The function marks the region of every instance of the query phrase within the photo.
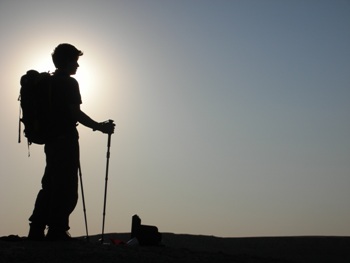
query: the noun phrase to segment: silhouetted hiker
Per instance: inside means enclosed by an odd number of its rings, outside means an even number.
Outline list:
[[[72,45],[68,44],[60,44],[54,50],[52,57],[56,70],[51,78],[52,100],[52,117],[53,123],[50,127],[50,135],[48,140],[45,144],[46,164],[45,171],[42,180],[42,187],[37,196],[33,213],[29,219],[30,223],[30,227],[28,239],[33,240],[44,240],[46,226],[48,226],[48,231],[46,237],[47,240],[70,240],[69,229],[69,217],[77,204],[78,196],[79,145],[78,140],[79,136],[76,127],[78,122],[94,130],[100,131],[104,133],[113,133],[115,124],[108,122],[103,122],[99,123],[93,120],[80,109],[80,105],[82,102],[78,82],[70,76],[75,74],[79,66],[78,59],[83,53]]]

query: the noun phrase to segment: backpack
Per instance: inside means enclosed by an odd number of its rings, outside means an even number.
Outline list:
[[[155,226],[145,225],[141,224],[141,220],[139,216],[135,214],[132,218],[131,236],[131,240],[129,242],[135,238],[136,238],[140,245],[143,246],[156,246],[160,245],[162,238],[162,234],[160,233],[159,232],[157,227]]]
[[[40,73],[34,70],[29,70],[26,74],[21,77],[20,82],[21,86],[18,101],[20,101],[19,133],[18,142],[21,143],[21,123],[24,123],[24,134],[28,142],[28,146],[33,143],[38,144],[45,144],[46,140],[47,140],[50,123],[51,105],[51,74],[47,72]]]

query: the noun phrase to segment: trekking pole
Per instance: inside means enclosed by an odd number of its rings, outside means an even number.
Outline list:
[[[79,163],[79,173],[81,188],[82,197],[83,209],[85,222],[86,234],[86,240],[89,241],[88,227],[87,218],[85,202],[84,191],[83,186],[82,175],[80,161]]]
[[[107,190],[108,175],[109,165],[110,151],[111,141],[111,137],[112,133],[108,133],[107,149],[107,153],[106,158],[107,156],[106,167],[105,184],[104,199],[103,216],[102,229],[101,240],[101,244],[105,243],[104,242],[104,232],[105,222],[106,208]],[[113,120],[109,120],[108,122],[113,124]]]

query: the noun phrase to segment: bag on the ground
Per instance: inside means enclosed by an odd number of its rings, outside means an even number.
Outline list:
[[[162,237],[161,233],[159,233],[158,229],[156,226],[144,225],[141,224],[141,220],[138,215],[133,215],[132,220],[131,239],[136,238],[141,246],[155,246],[159,245],[162,239]]]
[[[51,108],[51,74],[46,72],[40,73],[34,70],[29,70],[26,74],[22,76],[20,82],[21,86],[19,98],[20,104],[19,134],[18,142],[21,143],[21,121],[24,125],[24,134],[28,141],[28,145],[33,143],[38,144],[45,144],[47,139],[50,120]]]

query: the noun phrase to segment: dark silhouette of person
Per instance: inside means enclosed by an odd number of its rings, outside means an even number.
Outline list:
[[[72,239],[68,232],[69,228],[69,217],[75,208],[78,198],[79,137],[76,127],[78,123],[95,130],[110,134],[114,133],[115,124],[112,122],[97,122],[92,119],[79,108],[82,102],[78,82],[70,75],[74,75],[79,67],[78,58],[84,54],[71,44],[64,43],[57,46],[52,54],[52,59],[55,66],[56,70],[51,77],[51,111],[51,121],[49,125],[49,136],[45,144],[44,149],[46,157],[46,165],[43,177],[41,182],[42,188],[39,192],[36,199],[33,212],[29,219],[30,223],[30,227],[28,239],[33,240],[56,240],[63,241]],[[45,232],[46,226],[48,226],[48,230],[45,237]]]

